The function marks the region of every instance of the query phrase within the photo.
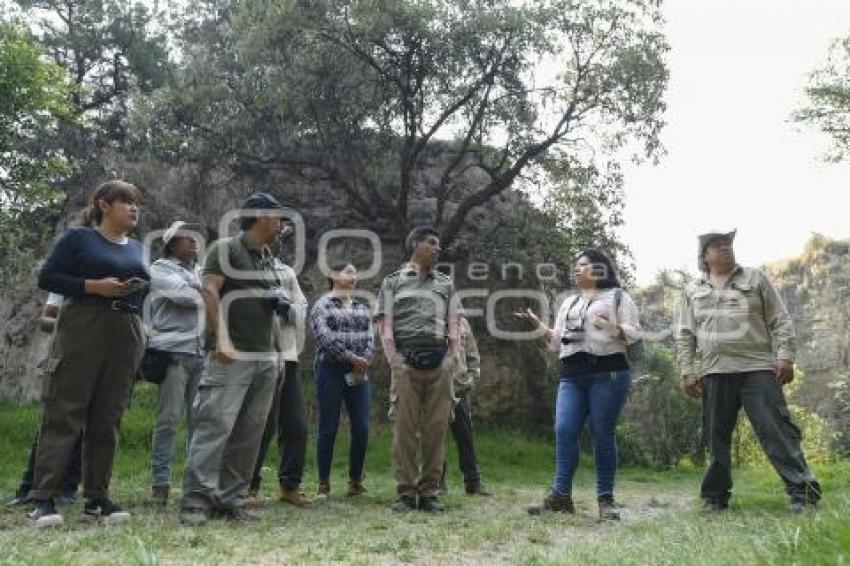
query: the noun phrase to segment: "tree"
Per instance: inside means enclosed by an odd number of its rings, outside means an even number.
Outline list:
[[[836,161],[846,158],[850,155],[850,37],[835,42],[831,48],[826,65],[812,74],[806,91],[809,98],[809,104],[795,113],[794,118],[799,122],[815,125],[833,138],[833,149],[829,157]]]
[[[63,70],[57,65],[45,59],[41,49],[25,31],[12,24],[0,24],[0,265],[0,285],[5,287],[11,277],[20,276],[25,269],[24,260],[28,257],[26,244],[37,238],[38,228],[43,225],[44,216],[57,202],[60,195],[55,189],[54,183],[69,171],[69,165],[63,154],[46,141],[54,135],[61,121],[70,119],[67,98],[70,89]]]
[[[213,155],[224,156],[234,172],[266,179],[279,172],[333,185],[358,220],[401,237],[409,227],[411,198],[430,198],[435,201],[432,218],[447,245],[459,238],[472,211],[535,174],[548,178],[547,164],[569,162],[571,172],[607,169],[607,161],[630,156],[657,157],[667,75],[663,59],[667,46],[660,30],[659,2],[638,0],[555,0],[519,4],[507,1],[436,0],[428,3],[402,0],[361,0],[271,3],[249,0],[215,12],[217,20],[202,44],[184,45],[185,62],[179,84],[149,112],[153,118],[142,136],[166,135],[170,143],[159,144],[172,159],[180,136],[184,140],[181,158],[203,162]],[[161,118],[170,110],[170,124]]]

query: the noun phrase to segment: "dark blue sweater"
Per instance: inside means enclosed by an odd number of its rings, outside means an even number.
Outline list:
[[[109,241],[93,228],[77,227],[71,229],[59,239],[39,275],[39,287],[50,292],[57,293],[67,297],[85,297],[85,280],[112,277],[124,281],[132,277],[138,277],[146,280],[150,279],[143,257],[143,247],[139,241],[129,238],[125,244],[117,244]],[[144,296],[144,292],[138,292],[121,299],[141,307]]]

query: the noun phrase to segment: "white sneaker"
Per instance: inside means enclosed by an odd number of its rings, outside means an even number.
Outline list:
[[[64,519],[56,510],[54,501],[51,499],[36,502],[36,506],[34,510],[28,514],[29,518],[33,521],[34,528],[42,528],[62,526],[64,523]]]

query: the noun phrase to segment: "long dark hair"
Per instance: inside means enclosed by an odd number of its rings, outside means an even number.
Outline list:
[[[588,248],[583,251],[577,256],[576,260],[585,257],[589,260],[593,267],[592,274],[595,280],[597,289],[606,289],[619,288],[621,285],[614,265],[612,261],[606,254],[599,250],[594,248]]]

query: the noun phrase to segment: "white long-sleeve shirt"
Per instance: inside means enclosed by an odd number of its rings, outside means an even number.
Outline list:
[[[615,312],[616,289],[607,289],[592,295],[571,296],[566,298],[559,308],[549,345],[550,350],[559,352],[559,358],[565,358],[579,352],[585,352],[598,356],[603,356],[626,352],[627,345],[638,341],[642,337],[637,306],[629,294],[623,291],[618,312]],[[581,328],[583,319],[584,337],[581,341],[563,344],[562,339],[567,328]],[[620,336],[620,329],[615,326],[620,325],[625,336],[625,342]],[[600,316],[607,316],[607,324]]]

